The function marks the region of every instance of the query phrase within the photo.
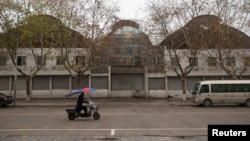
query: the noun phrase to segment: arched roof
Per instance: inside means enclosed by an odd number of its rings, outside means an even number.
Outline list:
[[[191,26],[195,24],[211,25],[212,24],[220,24],[222,21],[222,19],[217,16],[213,15],[201,15],[199,16],[198,16],[190,20],[185,26]]]
[[[42,15],[32,15],[28,17],[26,17],[32,20],[44,20],[45,22],[52,21],[55,23],[60,24],[62,24],[62,22],[58,19],[54,17],[55,16],[40,14]]]
[[[18,29],[20,41],[19,39],[19,47],[40,47],[41,45],[47,47],[60,47],[59,44],[63,46],[72,47],[77,47],[84,48],[88,46],[90,42],[90,41],[79,33],[72,29],[71,29],[63,24],[60,20],[50,15],[31,15],[26,18],[24,23],[19,25]],[[11,37],[16,34],[16,28],[12,29],[11,29],[2,35],[1,39],[6,40],[9,36]],[[39,34],[43,34],[43,44],[39,39]],[[62,41],[66,41],[64,42],[62,43]]]
[[[133,27],[134,28],[139,29],[139,24],[131,20],[120,20],[119,22],[115,23],[112,27],[112,31],[116,31],[116,30],[125,26]]]
[[[106,37],[106,39],[110,40],[111,39],[115,36],[112,35],[114,35],[114,31],[115,32],[119,29],[125,27],[131,27],[136,29],[140,31],[137,33],[136,34],[140,36],[143,40],[140,40],[141,42],[143,41],[144,43],[145,45],[145,43],[149,45],[153,45],[152,44],[148,36],[143,32],[138,29],[140,29],[140,25],[136,22],[131,20],[121,20],[119,21],[112,26],[112,30]]]
[[[217,46],[224,48],[232,47],[239,48],[250,48],[250,37],[249,37],[245,34],[239,30],[236,29],[228,25],[224,24],[221,23],[222,19],[214,15],[202,15],[196,17],[189,21],[186,25],[172,33],[161,42],[160,45],[166,45],[169,47],[177,49],[184,49],[189,48],[187,45],[187,38],[189,39],[189,43],[191,43],[198,48],[202,48],[203,43],[205,48],[214,48]]]

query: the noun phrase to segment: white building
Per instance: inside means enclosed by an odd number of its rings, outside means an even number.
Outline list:
[[[177,63],[179,62],[184,71],[188,67],[194,65],[190,73],[187,74],[187,97],[191,97],[188,93],[188,89],[192,89],[195,83],[200,80],[223,79],[233,79],[230,75],[223,70],[219,63],[219,54],[217,48],[199,48],[194,56],[190,54],[190,48],[187,47],[187,40],[180,38],[181,35],[175,36],[180,30],[176,31],[162,42],[160,46],[152,46],[146,35],[139,30],[139,25],[132,21],[125,20],[114,25],[114,30],[108,36],[111,38],[124,43],[119,46],[118,54],[111,54],[103,56],[96,56],[103,64],[99,66],[104,68],[86,71],[82,77],[81,87],[90,86],[97,90],[91,96],[96,97],[129,97],[133,96],[144,97],[161,97],[165,98],[170,95],[177,98],[182,98],[182,87],[180,79],[174,70],[180,71]],[[63,61],[59,58],[62,48],[43,48],[44,53],[49,50],[46,61],[45,66],[35,75],[31,81],[32,98],[47,98],[64,97],[64,95],[78,89],[76,80],[63,65]],[[17,72],[11,60],[11,58],[3,54],[6,50],[1,47],[0,64],[0,91],[8,94],[13,95],[14,77],[17,73],[17,98],[26,98],[26,85],[25,81],[26,77]],[[240,75],[240,79],[250,79],[250,63],[245,60],[250,60],[250,38],[244,35],[243,44],[238,46],[244,46],[244,48],[236,49],[223,49],[224,54],[222,62],[226,65],[232,67],[231,71],[236,70],[236,74]],[[36,65],[33,54],[41,54],[41,48],[35,48],[33,53],[29,47],[27,48],[22,47],[18,49],[17,66],[27,74],[31,74]],[[75,47],[70,49],[72,52],[69,58],[70,61],[77,64],[81,59],[81,63],[85,62],[89,56],[88,51],[85,47]],[[132,33],[128,36],[126,31],[121,30],[124,26],[130,29],[134,28],[135,33]],[[203,27],[207,23],[203,16],[194,19],[202,22]],[[143,36],[143,43],[138,44],[139,36],[133,39],[133,34]],[[244,73],[240,74],[243,65],[246,68]],[[173,57],[175,51],[180,61]],[[206,15],[205,18],[215,18]],[[186,24],[188,25],[192,24],[193,20]],[[234,30],[235,34],[240,31]],[[173,44],[169,44],[170,40]],[[175,38],[179,40],[172,40]],[[200,26],[202,24],[198,22]]]

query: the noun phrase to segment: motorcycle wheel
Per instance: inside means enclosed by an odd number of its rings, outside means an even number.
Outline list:
[[[75,118],[75,116],[71,114],[71,115],[68,116],[69,121],[70,120],[74,120]]]
[[[100,118],[100,114],[98,112],[94,112],[93,117],[95,120],[99,120]]]

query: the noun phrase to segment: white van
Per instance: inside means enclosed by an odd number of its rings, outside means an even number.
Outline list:
[[[208,81],[201,81],[197,83],[194,87],[192,94],[192,98],[194,103],[196,103],[205,107],[211,107],[212,105],[219,104],[243,104],[248,107],[250,107],[250,80],[212,80]]]

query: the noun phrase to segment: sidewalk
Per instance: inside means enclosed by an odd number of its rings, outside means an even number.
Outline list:
[[[180,99],[175,99],[157,98],[149,98],[151,99],[145,98],[135,98],[131,97],[129,98],[91,98],[91,100],[98,104],[103,105],[109,104],[113,104],[122,103],[120,104],[127,103],[125,104],[134,103],[159,103],[157,102],[165,103],[171,105],[183,105],[181,106],[189,105],[193,105],[191,99],[186,99],[188,100],[184,102]],[[20,107],[74,107],[77,99],[73,98],[35,98],[37,99],[33,99],[29,102],[26,101],[26,99],[17,99],[16,101],[15,106]],[[8,106],[14,106],[14,104],[12,104]]]

